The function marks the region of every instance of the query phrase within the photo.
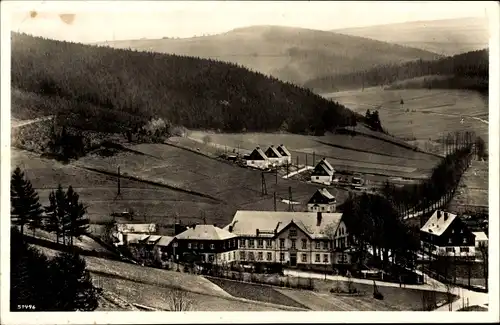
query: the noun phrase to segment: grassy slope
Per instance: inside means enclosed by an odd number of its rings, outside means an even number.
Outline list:
[[[408,22],[404,23],[365,27],[334,30],[333,32],[342,33],[348,35],[365,37],[382,41],[409,46],[445,55],[453,55],[488,47],[488,24],[486,20],[482,18],[459,18],[446,20]]]
[[[181,39],[136,40],[107,42],[110,47],[125,48],[210,58],[236,63],[265,74],[272,75],[280,79],[300,84],[307,80],[323,75],[345,73],[360,69],[365,69],[380,64],[393,63],[417,59],[432,59],[439,57],[433,53],[417,49],[389,44],[364,38],[348,36],[322,31],[297,28],[272,26],[254,26],[238,29],[219,35]]]
[[[239,131],[243,129],[264,131],[279,129],[285,122],[291,132],[319,131],[347,123],[354,115],[348,109],[306,90],[231,64],[198,58],[121,50],[44,39],[12,33],[12,88],[20,90],[13,92],[12,116],[20,118],[32,118],[48,114],[62,114],[60,122],[80,129],[104,132],[121,132],[139,125],[152,117],[162,117],[177,125],[189,127]]]

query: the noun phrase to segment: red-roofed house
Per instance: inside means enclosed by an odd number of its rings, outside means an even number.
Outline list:
[[[427,252],[434,255],[443,254],[450,256],[463,257],[475,256],[475,236],[472,232],[460,219],[457,215],[437,209],[434,213],[420,230],[422,248]]]

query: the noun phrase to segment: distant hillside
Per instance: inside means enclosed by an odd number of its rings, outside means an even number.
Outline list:
[[[448,56],[481,49],[488,47],[489,42],[488,23],[485,18],[464,18],[429,21],[419,21],[394,24],[332,30],[332,32],[355,36],[364,37],[377,40],[421,49]]]
[[[421,60],[409,62],[399,65],[389,65],[381,66],[371,69],[343,75],[337,75],[311,80],[304,85],[318,92],[331,92],[341,90],[352,89],[384,85],[389,85],[397,83],[391,87],[406,88],[431,88],[464,89],[477,90],[483,92],[488,92],[489,72],[489,53],[487,49],[447,57],[433,61],[427,61]]]
[[[82,129],[104,132],[122,132],[143,123],[153,117],[161,117],[176,125],[182,125],[189,128],[218,129],[225,131],[274,131],[280,129],[296,133],[311,132],[319,133],[353,122],[354,114],[343,106],[323,98],[309,91],[277,80],[232,64],[218,62],[213,60],[162,54],[113,49],[51,40],[12,33],[12,87],[16,90],[12,110],[13,117],[33,118],[42,115],[67,115],[70,126]]]
[[[380,64],[397,63],[410,60],[422,59],[426,60],[437,58],[437,54],[417,49],[395,45],[369,39],[349,36],[323,31],[298,28],[273,26],[254,26],[232,30],[226,33],[217,35],[182,39],[149,39],[107,42],[103,44],[118,48],[125,48],[215,59],[235,63],[277,78],[299,84],[310,79],[325,75],[354,72],[359,69],[367,69]]]

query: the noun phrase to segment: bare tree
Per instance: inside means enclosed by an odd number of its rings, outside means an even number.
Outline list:
[[[481,242],[479,245],[479,249],[481,253],[482,259],[483,274],[485,281],[485,289],[488,290],[488,244]]]
[[[190,311],[193,307],[193,300],[188,297],[188,295],[187,291],[182,290],[178,289],[173,289],[169,297],[167,302],[168,306],[169,311]]]

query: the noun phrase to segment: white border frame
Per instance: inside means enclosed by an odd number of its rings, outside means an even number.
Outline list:
[[[70,12],[105,10],[136,11],[153,11],[165,6],[184,8],[191,6],[213,8],[222,2],[180,1],[176,2],[112,1],[1,1],[1,69],[2,73],[1,82],[1,172],[0,177],[2,181],[0,186],[1,228],[1,294],[0,298],[2,324],[79,324],[102,323],[116,324],[155,323],[249,323],[270,323],[274,322],[291,323],[305,323],[313,321],[317,323],[348,322],[407,322],[411,323],[422,322],[493,322],[499,320],[499,311],[493,306],[499,306],[499,271],[498,266],[499,228],[499,160],[499,78],[499,6],[497,2],[474,2],[489,7],[487,14],[490,21],[490,73],[489,109],[489,206],[490,222],[489,251],[490,257],[489,312],[444,313],[422,312],[187,312],[183,313],[167,312],[96,312],[86,313],[28,312],[9,312],[9,291],[10,229],[10,202],[9,198],[10,190],[10,57],[10,12],[17,10],[38,10],[42,5],[44,11],[62,11],[66,9]],[[433,6],[453,6],[453,2],[433,2]],[[282,6],[283,2],[268,2],[269,7],[278,10],[278,6]],[[298,4],[300,2],[289,2],[287,6]],[[239,5],[233,2],[232,6]]]

